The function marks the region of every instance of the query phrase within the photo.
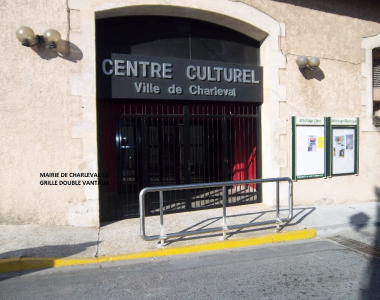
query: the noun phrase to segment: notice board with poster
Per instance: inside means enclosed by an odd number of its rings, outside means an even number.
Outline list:
[[[293,149],[292,153],[293,169],[292,174],[293,180],[324,177],[326,176],[326,147],[325,143],[326,139],[325,118],[301,117],[292,117],[292,134]]]
[[[329,118],[328,122],[330,126],[331,144],[331,165],[330,171],[332,176],[341,175],[358,174],[358,118]]]

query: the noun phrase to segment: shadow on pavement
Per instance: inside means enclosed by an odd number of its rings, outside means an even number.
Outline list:
[[[293,210],[294,212],[293,218],[289,221],[285,223],[280,226],[280,232],[287,228],[298,225],[309,215],[317,208],[314,207],[310,207],[306,208],[297,208]],[[221,223],[222,217],[213,217],[194,224],[181,231],[182,234],[188,231],[207,229],[210,225],[214,224],[214,227],[219,227]],[[271,214],[275,215],[276,210],[270,210],[268,211],[256,212],[252,213],[242,214],[228,215],[227,218],[233,219],[231,218],[246,217],[251,216],[250,221],[244,224],[253,224],[256,222],[260,222],[260,218],[266,220],[265,215]],[[237,234],[242,233],[255,232],[255,233],[266,230],[274,229],[276,228],[275,224],[272,225],[243,228],[229,231],[226,234],[227,239]],[[214,233],[183,237],[175,238],[167,240],[166,241],[168,245],[176,242],[188,240],[196,240],[206,238],[221,236],[223,232],[214,232]],[[287,209],[283,209],[279,212],[287,212]],[[227,225],[231,225],[229,221],[227,220]]]
[[[368,275],[368,284],[367,288],[361,291],[361,300],[380,299],[380,249],[378,249],[378,256],[372,255],[369,264],[367,273]],[[378,222],[380,219],[380,206],[377,204],[377,218],[375,238],[373,248],[380,244],[380,223]],[[377,197],[377,201],[380,202],[380,188],[375,187],[375,192]],[[376,248],[373,250],[376,251]]]
[[[80,253],[84,251],[90,247],[98,245],[97,241],[89,242],[76,244],[54,245],[20,249],[2,253],[0,253],[0,259],[18,257],[66,257],[74,255]]]
[[[355,231],[359,231],[367,226],[370,218],[364,213],[360,212],[360,213],[354,215],[350,217],[350,221],[349,222],[352,226]]]
[[[51,246],[45,246],[29,248],[22,249],[1,253],[0,254],[0,259],[10,258],[27,257],[32,257],[59,258],[63,258],[71,256],[82,252],[86,250],[90,247],[98,245],[98,241],[89,242],[76,244],[57,245]],[[0,273],[0,281],[23,275],[26,271],[26,273],[38,272],[41,268],[36,270],[20,271],[8,273]],[[54,260],[47,260],[43,262],[43,269],[50,268],[54,267]]]

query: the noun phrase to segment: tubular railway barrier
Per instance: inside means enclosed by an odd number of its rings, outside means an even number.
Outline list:
[[[223,239],[226,239],[226,231],[228,230],[245,228],[270,224],[276,224],[277,232],[281,223],[290,221],[293,217],[293,183],[291,179],[287,177],[277,178],[261,179],[238,181],[231,181],[196,184],[177,185],[156,187],[149,187],[142,189],[139,195],[140,215],[140,235],[145,241],[157,240],[161,240],[161,246],[165,246],[165,239],[169,238],[200,234],[220,231],[223,232]],[[210,188],[212,187],[222,187],[223,212],[222,221],[222,227],[218,227],[199,230],[190,231],[166,234],[165,230],[163,209],[164,195],[163,195],[165,191],[181,190],[187,190],[203,188]],[[271,220],[252,223],[227,226],[226,205],[227,207],[227,186],[233,186],[251,184],[256,184],[275,182],[276,184],[276,220]],[[145,194],[159,191],[160,211],[160,235],[146,236],[145,231]],[[288,217],[284,219],[280,219],[279,183],[284,181],[288,181],[289,185],[288,193],[289,209]]]

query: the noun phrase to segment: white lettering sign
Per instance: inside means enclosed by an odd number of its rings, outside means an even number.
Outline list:
[[[173,65],[170,63],[161,63],[145,61],[135,61],[116,59],[113,61],[110,59],[104,59],[102,63],[102,70],[105,75],[114,75],[118,76],[152,78],[169,79],[173,79]],[[255,78],[255,71],[250,69],[229,68],[217,67],[188,65],[186,69],[186,75],[189,80],[198,80],[212,82],[242,83],[249,84],[257,84],[261,83]]]
[[[296,117],[296,125],[319,125],[323,126],[324,124],[324,118],[318,117]]]
[[[331,125],[357,125],[357,118],[331,118]]]

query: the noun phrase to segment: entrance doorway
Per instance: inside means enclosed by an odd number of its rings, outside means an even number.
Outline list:
[[[248,93],[244,99],[223,102],[200,99],[196,102],[192,96],[170,101],[166,99],[148,101],[131,97],[113,98],[110,87],[111,77],[105,79],[102,67],[102,58],[110,58],[112,53],[120,54],[191,60],[197,65],[196,61],[219,62],[223,64],[246,64],[256,66],[260,64],[260,42],[226,27],[198,20],[184,18],[161,16],[128,16],[122,17],[98,19],[96,23],[97,85],[98,154],[99,173],[107,173],[109,185],[99,186],[100,212],[101,221],[114,220],[139,216],[138,193],[145,187],[151,186],[214,182],[221,181],[252,179],[261,177],[260,134],[260,98],[254,93]],[[221,206],[222,202],[221,189],[200,189],[193,191],[165,193],[164,213],[202,209]],[[259,186],[231,186],[228,190],[228,205],[250,203],[262,200]],[[158,213],[159,204],[157,195],[149,195],[145,209],[147,215]],[[102,89],[110,92],[106,95],[99,93]]]
[[[257,146],[259,106],[253,104],[187,103],[183,104],[155,103],[134,104],[118,102],[98,104],[99,128],[99,138],[102,142],[99,146],[100,156],[99,165],[102,173],[108,173],[110,185],[100,187],[102,221],[139,216],[138,194],[144,187],[252,179],[257,178],[258,147]],[[164,206],[165,212],[177,212],[222,206],[222,189],[211,188],[191,191],[174,191],[166,194]],[[230,186],[228,194],[228,205],[251,203],[259,201],[259,192],[255,186]],[[145,208],[147,215],[159,213],[158,195],[151,194]]]

